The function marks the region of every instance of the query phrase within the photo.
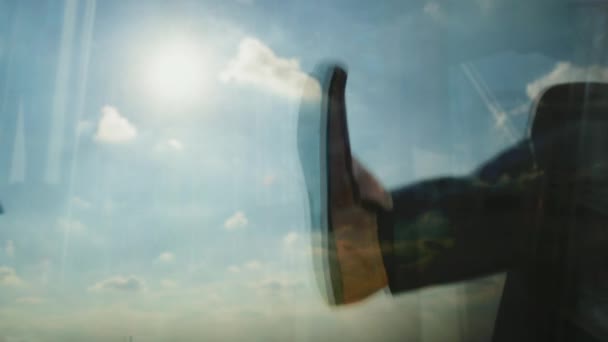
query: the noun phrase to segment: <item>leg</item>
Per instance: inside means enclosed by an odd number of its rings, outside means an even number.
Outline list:
[[[474,178],[446,178],[424,182],[393,192],[393,209],[389,211],[380,211],[378,217],[380,238],[391,291],[398,292],[423,286],[456,281],[503,271],[525,258],[524,252],[528,235],[525,222],[533,218],[529,214],[534,202],[534,187],[537,181],[489,186],[476,182]]]

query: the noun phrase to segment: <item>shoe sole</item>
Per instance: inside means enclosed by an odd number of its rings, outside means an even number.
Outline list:
[[[321,85],[321,97],[316,100],[303,99],[300,110],[298,121],[298,150],[306,186],[309,206],[312,248],[315,275],[322,294],[326,301],[332,305],[340,305],[343,301],[343,287],[332,224],[331,215],[332,210],[330,178],[331,156],[329,145],[332,137],[330,131],[331,125],[339,125],[343,135],[341,147],[346,161],[346,171],[354,185],[354,179],[352,175],[350,147],[349,143],[344,98],[344,89],[347,73],[343,68],[334,64],[324,64],[316,68],[312,76]]]

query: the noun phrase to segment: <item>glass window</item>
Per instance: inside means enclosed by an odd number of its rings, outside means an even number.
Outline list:
[[[228,0],[222,1],[0,0],[0,245],[0,341],[198,341],[202,340],[305,341],[491,341],[508,268],[448,283],[434,284],[398,293],[385,288],[356,303],[341,306],[329,305],[318,290],[309,200],[297,146],[300,104],[320,99],[322,87],[305,88],[317,63],[334,61],[348,68],[346,100],[352,154],[389,190],[439,177],[469,177],[492,159],[528,138],[538,97],[550,86],[567,82],[608,82],[607,4],[602,1],[364,1]],[[598,340],[608,338],[605,301],[606,272],[594,270],[567,278],[584,284],[571,292],[579,312],[571,321]],[[604,191],[594,187],[594,203],[605,210]],[[597,254],[589,254],[584,265],[599,265]]]

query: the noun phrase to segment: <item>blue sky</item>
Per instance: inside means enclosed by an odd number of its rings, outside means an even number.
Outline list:
[[[457,4],[438,1],[280,1],[258,0],[196,1],[0,1],[0,198],[7,212],[0,219],[0,341],[114,341],[131,334],[141,341],[257,340],[392,340],[453,341],[454,334],[473,340],[488,337],[502,280],[500,276],[393,297],[381,293],[362,304],[337,310],[327,309],[316,290],[310,258],[306,200],[295,143],[297,115],[303,83],[316,64],[327,59],[342,62],[350,68],[347,100],[354,153],[390,188],[441,174],[465,174],[525,135],[532,99],[547,85],[570,80],[607,80],[608,72],[599,41],[589,38],[601,31],[603,14],[582,3],[574,10],[560,2],[511,5],[501,0],[462,1]],[[314,102],[315,88],[304,91]]]

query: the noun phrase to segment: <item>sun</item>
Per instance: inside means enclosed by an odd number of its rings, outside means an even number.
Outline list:
[[[190,105],[202,99],[206,76],[205,63],[205,55],[203,49],[194,41],[183,38],[176,38],[163,44],[157,45],[145,54],[144,62],[141,66],[143,75],[143,86],[146,90],[147,95],[153,100],[172,105]]]

